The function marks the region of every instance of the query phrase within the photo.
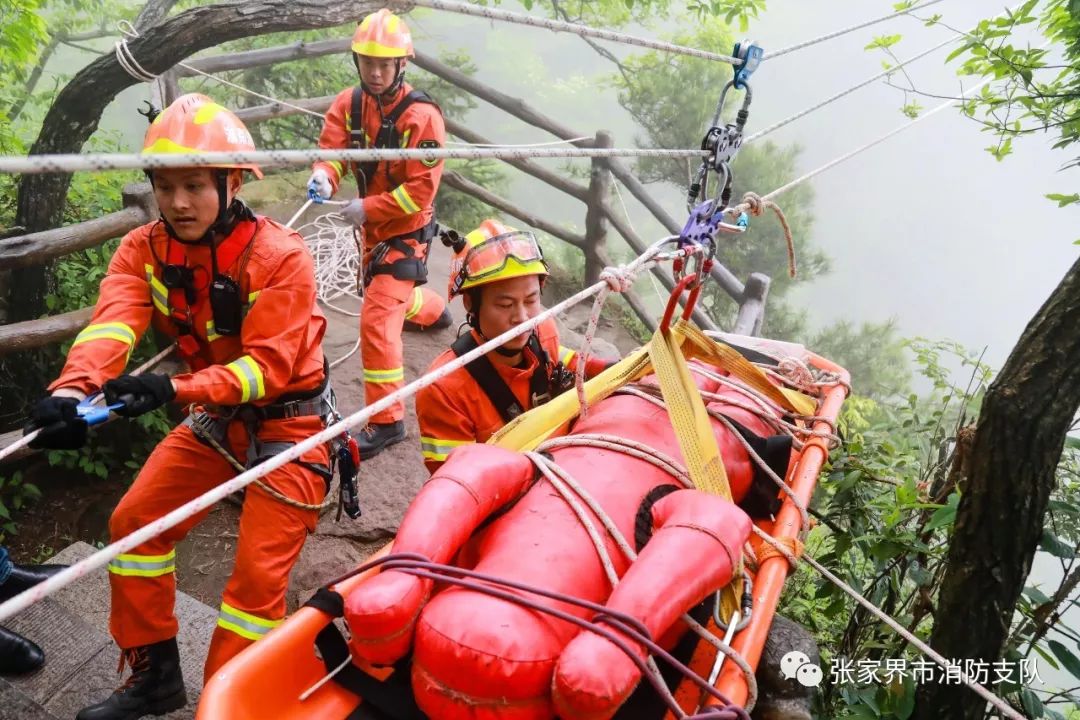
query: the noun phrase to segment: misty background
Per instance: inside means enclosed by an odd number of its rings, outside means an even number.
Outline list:
[[[796,247],[810,239],[832,259],[831,273],[793,289],[790,297],[808,312],[813,328],[842,319],[877,322],[895,318],[901,336],[956,340],[999,369],[1024,328],[1080,251],[1080,204],[1060,209],[1044,195],[1077,192],[1077,170],[1060,171],[1070,154],[1050,148],[1057,135],[1035,135],[1015,141],[1013,154],[1000,163],[983,149],[997,141],[953,108],[926,120],[809,182],[815,191],[815,223],[809,235],[794,226]],[[525,101],[588,136],[603,128],[614,132],[616,147],[632,146],[637,128],[606,81],[616,69],[576,36],[420,9],[409,16],[416,43],[427,51],[468,50],[478,68],[477,78]],[[942,27],[927,27],[914,17],[901,17],[764,63],[752,79],[754,95],[747,131],[751,133],[877,73],[886,56],[863,48],[877,35],[901,33],[904,39],[892,49],[903,59],[954,34]],[[909,121],[899,110],[906,101],[902,92],[877,82],[772,134],[769,140],[802,148],[797,170],[807,172]],[[770,51],[890,12],[893,3],[876,0],[768,0],[768,9],[746,34]],[[531,210],[584,226],[584,206],[513,170],[511,199]],[[553,138],[480,101],[469,117],[474,129],[500,143],[549,142]],[[133,111],[149,93],[144,84],[123,92],[111,106],[101,128],[121,135],[129,148],[139,147],[146,121]],[[961,86],[953,64],[943,64],[953,45],[911,64],[906,70],[919,89],[939,95],[957,95]],[[941,14],[943,21],[961,30],[1004,9],[1005,4],[983,0],[947,0],[915,15]],[[644,238],[658,238],[665,232],[625,191],[630,218]],[[1059,562],[1040,553],[1030,582],[1054,588],[1060,581]],[[676,218],[684,217],[685,190],[655,185],[653,189]],[[67,48],[49,64],[68,73],[93,57]],[[674,18],[666,27],[627,29],[651,37],[680,29]],[[1051,668],[1040,662],[1040,674],[1050,684],[1058,684]],[[717,98],[687,96],[686,101],[712,107]],[[637,50],[603,43],[622,59]],[[942,101],[917,98],[926,111]],[[686,137],[684,147],[697,147],[701,136]],[[566,167],[562,161],[539,161],[555,170]],[[296,187],[296,206],[304,201],[304,187]],[[1080,625],[1080,611],[1072,608],[1072,626]],[[100,41],[99,50],[111,49],[111,41]],[[522,10],[516,3],[504,2],[501,7]],[[611,232],[608,242],[614,247],[620,240]],[[769,215],[753,222],[776,222]],[[731,48],[707,48],[727,54]]]

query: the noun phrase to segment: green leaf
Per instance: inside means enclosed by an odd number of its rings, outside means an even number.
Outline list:
[[[944,526],[949,526],[954,523],[957,509],[955,504],[950,503],[935,511],[926,525],[924,529],[928,531],[937,529]]]
[[[1048,530],[1044,529],[1040,542],[1040,548],[1054,556],[1064,559],[1072,559],[1076,557],[1075,548],[1058,537]]]
[[[10,513],[6,506],[2,500],[0,500],[0,518],[8,520],[11,518]]]
[[[875,37],[872,42],[865,46],[864,50],[883,49],[887,49],[896,44],[902,39],[902,34],[893,34],[891,35],[884,35]]]
[[[1061,643],[1055,640],[1050,640],[1048,643],[1050,649],[1060,662],[1062,666],[1072,674],[1075,678],[1080,679],[1080,659]]]
[[[1060,670],[1060,666],[1054,657],[1039,645],[1033,646],[1033,648],[1037,654],[1043,658],[1054,670]]]
[[[1050,598],[1043,593],[1036,587],[1028,587],[1024,589],[1023,594],[1029,598],[1035,603],[1041,605],[1050,602]]]
[[[1043,705],[1040,699],[1029,688],[1024,688],[1020,695],[1022,704],[1025,710],[1031,718],[1041,718],[1043,714]]]
[[[1080,202],[1080,193],[1076,193],[1069,195],[1052,193],[1044,196],[1050,200],[1058,203],[1059,208]],[[1067,438],[1067,445],[1069,440],[1079,444],[1069,445],[1072,447],[1080,447],[1080,440],[1073,438]]]

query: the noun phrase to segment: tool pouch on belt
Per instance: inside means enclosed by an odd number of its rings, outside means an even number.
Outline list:
[[[390,274],[397,280],[413,282],[419,286],[427,283],[427,261],[428,253],[424,252],[423,257],[418,257],[416,251],[407,241],[414,240],[422,247],[428,247],[438,232],[438,226],[434,218],[425,227],[411,233],[393,237],[380,243],[373,249],[371,258],[364,272],[364,287],[368,285],[375,275]],[[390,262],[384,260],[393,249],[404,255]]]

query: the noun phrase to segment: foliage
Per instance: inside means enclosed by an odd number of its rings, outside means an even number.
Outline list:
[[[898,337],[894,321],[878,323],[864,322],[857,326],[849,321],[842,320],[815,333],[806,343],[815,352],[838,363],[850,372],[852,385],[860,394],[875,398],[882,398],[900,395],[907,392],[910,385],[911,375],[904,351],[906,343]]]
[[[0,543],[2,543],[5,537],[16,532],[17,528],[12,516],[12,512],[20,510],[26,503],[40,499],[41,493],[35,484],[25,481],[22,470],[18,470],[8,475],[0,475]]]
[[[1054,131],[1058,137],[1054,148],[1067,148],[1080,138],[1080,4],[1074,0],[1027,0],[1017,7],[981,21],[972,31],[964,33],[966,39],[947,57],[947,62],[957,62],[957,72],[961,77],[972,80],[992,80],[972,96],[964,98],[961,107],[964,114],[982,125],[984,131],[995,136],[995,142],[986,149],[1000,161],[1012,152],[1014,138]],[[938,14],[925,19],[927,25],[941,25],[956,33],[961,31],[946,24]],[[1060,195],[1050,198],[1059,202],[1080,202],[1076,196]],[[878,39],[867,49],[884,49],[895,61],[895,56]],[[905,94],[922,92],[909,79]],[[1080,164],[1080,158],[1073,158],[1065,167]],[[1032,40],[1033,33],[1042,36]]]
[[[965,477],[954,469],[957,452],[963,453],[991,372],[980,360],[954,343],[917,340],[908,344],[920,373],[933,387],[926,395],[876,400],[855,395],[847,402],[840,424],[846,443],[832,454],[830,467],[815,496],[812,510],[821,521],[808,539],[808,553],[902,625],[926,641],[932,629],[934,602]],[[816,710],[819,717],[904,719],[912,713],[915,686],[910,675],[921,658],[903,639],[867,613],[839,589],[804,566],[785,589],[782,611],[814,632],[822,648],[827,676]],[[1038,588],[1028,587],[1007,646],[1006,659],[1012,663],[1031,656],[1080,677],[1080,663],[1075,662],[1076,635],[1059,617],[1068,606],[1068,597],[1049,597]],[[1080,541],[1080,446],[1063,457],[1042,549],[1060,559],[1065,575],[1076,571]],[[1019,708],[1055,704],[1032,717],[1061,717],[1076,698],[1066,693],[1054,697],[1051,688],[1036,682],[1023,687],[1015,683],[990,687]],[[889,661],[903,661],[910,676],[904,679],[886,672]],[[868,668],[862,676],[845,677],[842,669],[861,666]],[[958,365],[964,374],[958,384],[949,368]]]

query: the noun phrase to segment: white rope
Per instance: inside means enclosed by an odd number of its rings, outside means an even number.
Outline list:
[[[932,648],[866,599],[842,580],[805,553],[798,557],[792,554],[789,548],[756,526],[752,526],[753,531],[764,541],[773,547],[788,560],[789,564],[796,568],[800,559],[808,564],[824,577],[840,588],[879,620],[887,625],[921,652],[947,671],[950,667],[949,662]],[[1025,720],[1024,716],[1011,707],[1008,703],[977,682],[961,669],[957,669],[963,683],[996,708],[1006,717],[1012,720]]]
[[[575,383],[576,391],[579,401],[579,415],[582,420],[587,417],[588,409],[588,402],[584,386],[585,382],[585,367],[591,355],[593,341],[604,304],[611,291],[621,293],[631,289],[634,279],[619,268],[608,266],[600,274],[600,279],[606,282],[607,286],[595,298],[581,346],[578,351],[578,356],[575,371]]]
[[[0,605],[0,623],[89,573],[104,567],[112,560],[208,508],[220,500],[316,448],[347,430],[367,421],[370,417],[426,387],[506,342],[538,326],[546,320],[593,296],[606,287],[606,282],[598,282],[521,324],[507,331],[431,373],[422,376],[397,391],[343,419],[198,497],[171,511],[162,517],[73,565]],[[656,243],[626,266],[627,272],[638,273],[661,260],[684,256],[681,251],[663,253],[662,248],[677,238],[669,237]]]
[[[177,63],[178,66],[222,84],[249,94],[253,96],[281,106],[287,107],[318,118],[322,120],[325,114],[266,95],[242,86],[220,77],[203,71],[186,63]]]
[[[137,80],[145,82],[154,82],[158,76],[148,72],[137,62],[127,45],[127,39],[141,37],[128,20],[122,20],[117,23],[118,28],[125,37],[115,43],[115,53],[118,62],[124,70]],[[272,103],[293,109],[322,119],[324,114],[265,95],[212,74],[203,71],[189,64],[181,62],[175,66],[184,68],[189,71]]]
[[[440,148],[338,149],[274,150],[243,152],[221,152],[162,154],[117,153],[10,156],[0,157],[0,172],[19,174],[37,174],[54,172],[103,171],[138,169],[155,169],[243,164],[274,166],[310,165],[315,162],[338,161],[348,163],[401,160],[423,160],[429,162],[448,159],[480,159],[577,158],[651,157],[658,158],[701,158],[707,153],[699,149],[605,148],[538,148],[501,146],[490,148]]]
[[[766,200],[770,200],[806,181],[880,144],[898,134],[964,100],[968,93],[973,93],[997,79],[990,77],[965,90],[964,97],[946,101],[916,118],[897,127],[885,134],[799,177],[761,197]]]
[[[904,67],[944,47],[968,36],[972,31],[959,33],[937,44],[902,61],[897,64],[792,115],[746,136],[743,143],[749,143],[759,139],[852,93],[894,73]],[[1013,12],[1019,5],[1005,12]],[[909,12],[917,8],[912,8],[904,12]],[[766,57],[777,57],[775,54]],[[1004,13],[996,17],[1004,17]]]
[[[516,148],[545,147],[561,145],[570,145],[585,140],[592,140],[594,136],[580,136],[582,137],[555,140],[543,142],[514,144],[516,143],[470,143],[449,141],[443,144],[448,146],[471,147],[493,147]]]
[[[739,64],[739,60],[731,56],[705,51],[668,42],[650,39],[619,32],[594,28],[581,24],[535,17],[515,12],[450,0],[408,0],[407,3],[396,2],[392,3],[406,10],[414,6],[424,7],[467,15],[543,28],[558,32],[568,32],[584,37],[590,37],[657,50],[733,64]]]
[[[318,299],[323,305],[336,312],[354,318],[360,317],[360,313],[347,310],[334,303],[342,297],[362,302],[362,298],[358,291],[358,280],[361,267],[361,256],[357,243],[353,225],[337,213],[327,213],[297,228],[297,232],[303,237],[313,257]],[[358,352],[360,345],[359,336],[351,349],[344,355],[330,363],[331,370],[340,365]],[[294,217],[293,222],[311,203],[310,199]],[[344,205],[344,202],[324,201]]]
[[[21,438],[0,451],[0,461],[2,461],[22,448],[30,444],[42,431],[41,427],[25,435]],[[134,375],[138,375],[155,366],[167,357],[175,348],[175,343],[170,345],[136,368],[129,374]],[[99,404],[103,398],[99,397],[94,404]]]
[[[114,49],[117,61],[124,70],[136,80],[149,83],[156,81],[158,76],[144,69],[137,61],[127,45],[127,38],[134,38],[140,36],[128,20],[120,20],[117,25],[122,34],[126,36],[115,43]]]
[[[904,9],[828,33],[824,35],[791,45],[774,52],[768,52],[764,55],[763,60],[773,59],[787,54],[852,32],[917,11],[938,3],[943,0],[928,0],[927,2]]]

